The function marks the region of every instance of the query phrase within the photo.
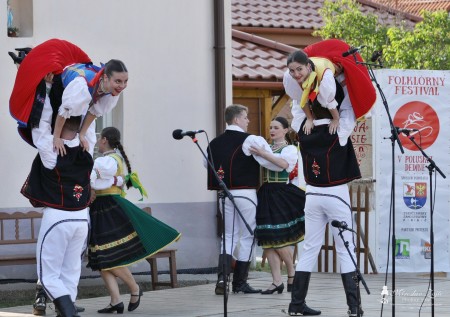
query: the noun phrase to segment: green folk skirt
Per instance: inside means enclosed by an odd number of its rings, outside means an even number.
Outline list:
[[[176,230],[155,218],[119,195],[106,195],[104,196],[98,196],[90,206],[91,227],[90,232],[88,252],[88,262],[87,266],[94,270],[106,270],[130,265],[147,257],[156,253],[165,247],[179,239],[181,234]]]

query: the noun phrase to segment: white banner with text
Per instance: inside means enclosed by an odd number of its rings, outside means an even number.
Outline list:
[[[397,142],[392,142],[392,133],[385,104],[378,91],[376,110],[376,126],[374,130],[376,146],[375,157],[377,232],[377,264],[380,272],[384,272],[387,264],[392,271],[392,239],[393,227],[392,219],[395,219],[395,264],[396,272],[430,272],[431,258],[431,219],[433,219],[434,242],[433,246],[434,272],[450,272],[449,238],[450,226],[450,114],[450,71],[402,70],[376,70],[375,76],[386,99],[386,104],[395,127],[399,127],[399,138],[405,151],[402,155]],[[434,167],[441,169],[445,179]],[[394,216],[392,206],[396,206]],[[433,213],[429,210],[433,207]]]

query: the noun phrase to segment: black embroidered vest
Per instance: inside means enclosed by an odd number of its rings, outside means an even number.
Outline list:
[[[338,133],[330,135],[328,125],[320,125],[313,128],[311,134],[307,135],[303,132],[303,126],[305,122],[304,120],[299,131],[300,150],[302,156],[304,177],[307,184],[319,187],[326,187],[335,186],[347,183],[355,179],[361,178],[361,174],[352,143],[349,137],[346,146],[341,146],[339,142]],[[312,104],[312,109],[317,119],[331,118],[329,110],[321,106],[318,102],[316,97]],[[342,88],[336,81],[336,94],[335,99],[340,106],[344,96]]]
[[[259,175],[260,167],[256,160],[251,156],[246,156],[242,150],[242,145],[249,134],[237,131],[227,130],[223,134],[212,140],[208,149],[208,157],[211,159],[209,148],[212,153],[212,160],[216,171],[228,189],[256,189],[259,185]],[[208,165],[208,190],[222,190],[218,182]]]
[[[50,207],[63,210],[72,211],[81,210],[85,208],[89,205],[90,193],[90,175],[93,165],[93,160],[91,155],[80,147],[75,147],[71,148],[66,146],[67,154],[62,157],[58,156],[55,168],[51,170],[44,167],[39,154],[38,154],[33,162],[30,173],[21,190],[21,193],[30,200],[31,204],[35,207]]]

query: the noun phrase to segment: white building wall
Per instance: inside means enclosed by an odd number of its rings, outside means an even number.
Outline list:
[[[212,139],[215,135],[214,23],[213,1],[207,0],[186,1],[182,0],[157,1],[153,0],[117,1],[105,0],[79,0],[75,1],[37,0],[32,2],[33,18],[32,37],[7,38],[6,32],[6,4],[0,6],[0,61],[2,68],[0,75],[1,90],[0,97],[0,141],[2,149],[2,163],[0,167],[0,174],[4,184],[0,193],[0,211],[31,210],[29,202],[19,193],[37,151],[21,140],[16,130],[16,123],[9,114],[8,100],[15,80],[16,69],[7,53],[18,47],[35,46],[51,38],[65,39],[77,45],[87,53],[96,65],[114,58],[124,60],[129,72],[129,84],[123,95],[123,132],[122,141],[133,168],[139,175],[149,194],[149,199],[143,201],[141,205],[151,205],[154,215],[178,229],[184,235],[177,244],[178,252],[177,260],[178,268],[210,267],[216,265],[217,243],[215,221],[216,205],[215,193],[206,191],[206,171],[203,166],[201,154],[189,138],[177,141],[172,138],[172,130],[177,129],[192,130],[204,129]],[[229,1],[225,1],[226,18],[227,98],[231,101],[231,29]],[[130,190],[126,198],[138,203],[139,194],[138,190]],[[199,135],[200,145],[206,150],[206,140],[203,135]],[[203,250],[204,257],[193,250]]]

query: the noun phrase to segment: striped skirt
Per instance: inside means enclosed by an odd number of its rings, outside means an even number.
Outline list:
[[[94,270],[106,270],[126,266],[141,260],[157,252],[168,245],[179,239],[181,234],[174,229],[150,215],[132,203],[118,195],[107,195],[105,196],[98,196],[90,206],[91,229],[90,230],[88,260],[87,266]]]

